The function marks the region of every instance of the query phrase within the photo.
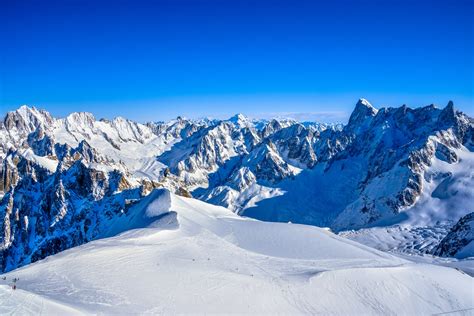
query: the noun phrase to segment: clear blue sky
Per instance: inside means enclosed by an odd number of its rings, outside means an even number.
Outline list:
[[[153,1],[79,1],[75,0],[47,1],[2,0],[0,4],[1,41],[0,46],[0,105],[2,114],[23,104],[34,105],[61,116],[73,111],[91,111],[98,117],[111,117],[121,115],[142,121],[166,119],[180,115],[191,117],[209,116],[223,117],[239,111],[252,116],[284,115],[326,120],[345,119],[359,97],[365,97],[377,106],[398,106],[404,103],[414,107],[433,103],[444,106],[450,98],[460,110],[473,114],[473,81],[474,1],[449,0],[393,1],[279,1],[185,0]]]

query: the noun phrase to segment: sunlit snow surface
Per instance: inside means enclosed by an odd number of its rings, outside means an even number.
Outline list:
[[[365,314],[431,314],[455,311],[474,312],[474,281],[469,275],[457,270],[408,260],[375,250],[335,235],[321,228],[294,224],[268,223],[240,217],[226,209],[195,200],[176,196],[159,189],[131,209],[132,213],[127,222],[121,221],[110,227],[110,232],[126,231],[120,235],[96,241],[61,253],[4,275],[8,280],[0,280],[0,314],[42,314],[103,313],[109,314],[154,313],[204,313]],[[13,277],[19,278],[17,291],[12,290],[7,286]]]

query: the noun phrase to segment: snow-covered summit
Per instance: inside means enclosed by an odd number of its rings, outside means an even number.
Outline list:
[[[373,107],[366,99],[361,98],[356,104],[354,109],[349,119],[347,126],[348,129],[354,130],[359,133],[362,128],[366,128],[369,123],[371,118],[377,114],[378,110]]]
[[[369,109],[376,114],[377,111],[368,100],[364,98],[360,98],[357,103],[356,107],[359,106],[363,106]]]
[[[227,121],[232,123],[233,124],[238,128],[242,128],[255,129],[258,124],[258,121],[255,121],[244,115],[245,114],[238,113],[228,119]]]

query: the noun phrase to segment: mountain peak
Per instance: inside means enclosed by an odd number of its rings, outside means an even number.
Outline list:
[[[443,110],[444,111],[448,113],[451,113],[453,115],[457,112],[454,109],[454,105],[453,101],[450,100],[446,106]]]
[[[349,120],[348,125],[351,128],[356,128],[359,126],[363,125],[367,118],[373,117],[377,114],[378,110],[373,107],[370,103],[370,102],[363,98],[362,98],[360,99],[359,99],[351,115]]]
[[[24,118],[31,117],[29,116],[33,116],[37,117],[42,116],[44,111],[39,110],[35,107],[33,106],[23,105],[19,107],[15,112]]]
[[[357,108],[366,109],[371,112],[375,115],[376,114],[378,110],[373,107],[369,101],[363,98],[360,98],[357,103],[355,109],[355,110],[359,109]]]
[[[250,125],[252,125],[251,120],[246,116],[240,113],[236,114],[227,120],[230,122],[240,127],[247,127]]]
[[[442,110],[440,115],[438,119],[441,123],[446,124],[453,124],[454,121],[455,123],[456,117],[456,110],[455,112],[453,101],[449,101],[446,107]]]
[[[36,111],[36,108],[33,106],[31,106],[31,107],[25,104],[21,106],[16,110],[21,113],[28,112]]]
[[[229,117],[229,121],[234,122],[243,121],[247,121],[248,119],[245,115],[241,113],[238,113],[236,114],[230,118]]]
[[[37,129],[39,125],[49,126],[53,121],[53,119],[49,113],[43,110],[38,110],[37,108],[26,105],[23,105],[16,110],[7,113],[4,119],[4,123],[7,128],[11,129],[15,127],[19,130],[28,134],[29,133]]]
[[[77,124],[86,125],[92,126],[95,120],[95,118],[93,114],[89,112],[73,112],[66,117],[66,122],[70,123],[71,124]]]

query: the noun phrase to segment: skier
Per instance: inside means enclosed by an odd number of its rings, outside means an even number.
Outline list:
[[[16,283],[19,279],[20,278],[13,278],[12,289],[15,290],[16,290],[16,287],[17,289]]]

